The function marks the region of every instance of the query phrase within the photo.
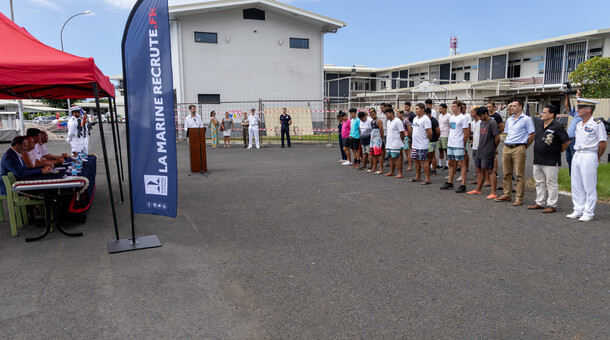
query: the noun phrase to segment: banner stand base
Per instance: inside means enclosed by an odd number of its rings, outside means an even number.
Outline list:
[[[149,236],[145,236],[137,237],[135,244],[132,243],[133,239],[122,239],[118,240],[108,241],[107,244],[108,253],[111,254],[129,251],[160,247],[163,246],[156,235],[151,235]]]
[[[203,171],[199,172],[189,173],[188,176],[199,175],[207,177],[209,176],[207,175],[212,173],[210,172],[208,172]]]

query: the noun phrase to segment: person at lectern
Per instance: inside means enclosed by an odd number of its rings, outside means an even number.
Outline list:
[[[190,115],[186,117],[185,121],[184,128],[186,132],[186,136],[188,139],[189,133],[189,128],[202,128],[203,124],[201,119],[196,113],[196,106],[191,104],[188,108],[190,112]]]

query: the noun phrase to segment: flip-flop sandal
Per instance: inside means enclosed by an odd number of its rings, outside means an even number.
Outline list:
[[[410,180],[408,181],[410,182],[419,182],[422,180],[414,178]]]
[[[422,180],[421,185],[428,185],[432,183],[431,181],[423,181]]]

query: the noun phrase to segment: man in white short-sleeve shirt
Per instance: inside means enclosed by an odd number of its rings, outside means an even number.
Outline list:
[[[413,121],[412,126],[412,140],[411,157],[414,161],[416,170],[415,178],[412,179],[411,182],[417,182],[421,181],[421,168],[424,167],[425,181],[420,182],[423,184],[430,184],[430,167],[427,160],[428,158],[428,151],[430,140],[432,137],[432,123],[429,117],[425,113],[425,105],[418,103],[415,108],[415,112],[416,116]]]
[[[602,156],[603,156],[607,147],[607,134],[603,122],[599,119],[592,117],[595,106],[598,102],[584,99],[578,99],[578,115],[583,120],[576,125],[574,150],[575,154],[572,160],[571,185],[574,208],[574,212],[566,216],[572,219],[579,218],[580,221],[587,222],[592,220],[597,201],[597,169]]]
[[[402,171],[402,149],[404,145],[403,141],[404,137],[404,125],[402,121],[395,117],[393,109],[386,109],[386,115],[388,119],[387,125],[386,146],[386,153],[389,158],[390,168],[390,172],[385,175],[388,176],[394,176],[395,170],[399,173],[394,177],[399,178],[403,178]]]
[[[188,138],[189,134],[189,129],[192,128],[202,128],[203,124],[201,118],[197,115],[196,114],[196,106],[194,105],[189,105],[188,109],[190,113],[190,115],[185,118],[184,128],[186,133],[186,137]]]
[[[458,194],[466,191],[466,186],[467,171],[464,162],[465,149],[469,136],[469,123],[461,113],[462,102],[457,100],[453,102],[451,107],[452,115],[449,120],[450,127],[450,131],[448,139],[447,158],[449,162],[449,174],[448,181],[439,189],[444,190],[454,189],[453,181],[459,164],[461,168],[461,185],[456,191]]]

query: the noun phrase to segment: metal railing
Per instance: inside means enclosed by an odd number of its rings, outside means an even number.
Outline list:
[[[190,114],[188,108],[191,104],[197,107],[197,113],[202,119],[203,124],[207,127],[206,132],[206,139],[212,139],[212,132],[210,126],[212,110],[216,113],[216,119],[222,124],[223,119],[228,115],[233,124],[231,135],[232,140],[242,139],[242,127],[241,123],[253,107],[260,116],[259,134],[263,142],[275,143],[280,141],[281,135],[280,116],[285,107],[292,120],[290,128],[291,142],[323,143],[338,142],[336,112],[329,110],[328,102],[324,100],[267,100],[261,99],[257,101],[233,101],[213,103],[181,103],[177,105],[175,118],[176,126],[176,134],[178,139],[185,139],[186,135],[184,124],[186,117]],[[223,141],[223,133],[218,129],[219,141]]]

